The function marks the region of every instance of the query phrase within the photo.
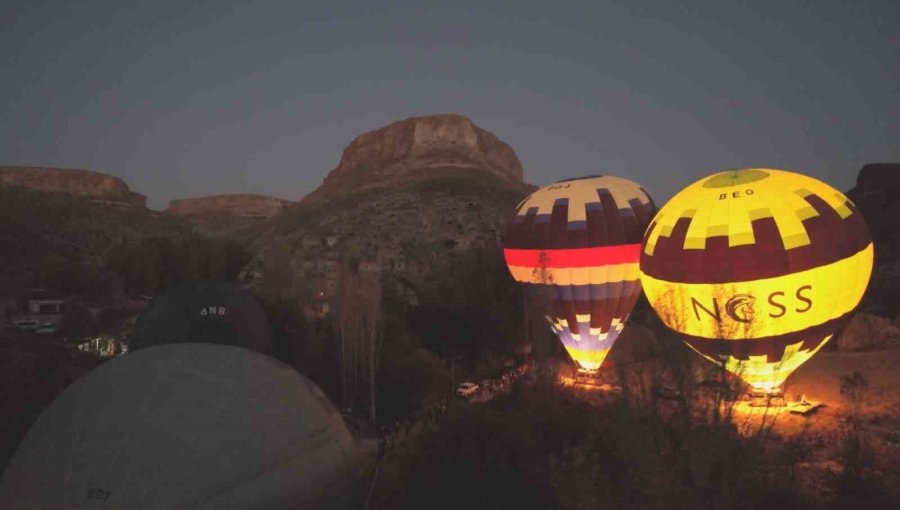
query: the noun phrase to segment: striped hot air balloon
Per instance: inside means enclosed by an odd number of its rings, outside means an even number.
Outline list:
[[[748,169],[718,173],[691,184],[662,207],[645,233],[640,262],[642,286],[652,307],[668,327],[682,334],[687,345],[706,358],[720,363],[759,390],[776,390],[795,369],[813,356],[847,321],[864,294],[873,267],[873,246],[866,223],[851,201],[835,189],[815,179],[796,173],[770,169]]]
[[[598,370],[621,331],[640,294],[638,263],[640,244],[644,230],[655,212],[655,206],[647,192],[631,180],[610,176],[591,176],[561,181],[539,189],[520,203],[515,217],[508,225],[504,239],[504,255],[513,278],[525,286],[528,292],[541,293],[549,298],[549,308],[546,312],[547,319],[569,354],[581,369],[592,372]]]

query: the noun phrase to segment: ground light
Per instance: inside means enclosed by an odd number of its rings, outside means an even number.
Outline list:
[[[748,400],[735,402],[731,410],[734,422],[739,426],[738,430],[744,435],[749,436],[781,419],[793,416],[802,417],[808,419],[816,412],[825,405],[819,401],[802,399],[779,406],[751,406]]]
[[[732,406],[731,411],[736,421],[743,422],[742,430],[748,433],[783,416],[797,415],[809,418],[821,408],[825,407],[825,403],[820,400],[809,398],[804,394],[795,395],[793,399],[787,398],[783,386],[778,386],[767,388],[752,387],[737,401],[723,404]]]
[[[777,385],[765,386],[751,385],[742,402],[750,408],[775,408],[779,410],[786,410],[795,414],[807,414],[813,412],[818,408],[825,404],[821,401],[808,399],[804,393],[799,395],[793,400],[786,399],[783,383]]]
[[[558,377],[558,383],[562,386],[601,392],[615,393],[619,393],[623,390],[621,386],[605,383],[597,379],[589,380],[580,379],[576,377],[562,375]]]
[[[617,385],[606,382],[599,370],[594,370],[578,367],[574,376],[562,375],[558,375],[558,383],[566,387],[575,387],[594,391],[613,392],[617,393],[622,391],[622,387]]]

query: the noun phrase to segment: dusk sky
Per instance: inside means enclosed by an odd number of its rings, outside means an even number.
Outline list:
[[[420,2],[395,2],[389,7],[373,7],[371,1],[344,2],[341,7],[295,0],[182,2],[97,0],[4,2],[0,8],[0,93],[4,98],[0,120],[0,164],[84,168],[122,177],[132,189],[148,196],[148,206],[163,209],[171,199],[225,193],[259,193],[297,200],[318,186],[354,136],[404,118],[435,113],[463,114],[511,145],[524,164],[526,181],[540,186],[564,178],[593,174],[619,175],[641,182],[660,204],[692,181],[719,170],[757,166],[795,170],[817,177],[842,190],[849,189],[864,162],[900,161],[900,1],[694,1],[689,8],[670,1],[504,2],[447,3],[454,8],[423,9]]]

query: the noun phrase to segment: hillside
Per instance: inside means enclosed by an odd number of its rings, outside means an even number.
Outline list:
[[[432,293],[461,270],[467,255],[485,249],[500,259],[500,242],[505,222],[513,212],[516,204],[534,188],[521,181],[522,167],[511,148],[461,116],[436,116],[409,119],[358,137],[345,151],[340,165],[327,176],[323,185],[270,223],[255,242],[258,254],[242,274],[243,282],[263,293],[274,292],[322,302],[336,295],[342,261],[348,261],[354,270],[385,273],[401,287],[408,304],[416,303],[423,293]],[[441,133],[427,139],[422,133]]]
[[[247,260],[242,248],[230,239],[207,239],[182,217],[152,211],[143,206],[143,196],[133,193],[120,179],[95,172],[76,170],[2,167],[0,187],[0,297],[21,298],[35,288],[45,288],[53,292],[93,302],[121,302],[127,294],[135,295],[152,292],[182,279],[233,276]]]
[[[241,281],[274,310],[275,341],[283,356],[318,383],[332,398],[341,399],[339,342],[334,329],[335,320],[343,320],[340,309],[351,301],[366,302],[368,294],[349,300],[343,296],[342,287],[375,280],[382,291],[375,293],[384,322],[384,339],[377,371],[379,421],[391,421],[445,396],[453,376],[445,358],[456,356],[456,377],[462,377],[463,365],[472,369],[490,362],[499,363],[523,341],[521,292],[509,275],[502,255],[501,235],[518,202],[534,189],[521,181],[521,165],[510,147],[461,116],[436,116],[408,119],[360,136],[344,151],[340,165],[329,173],[321,187],[269,222],[257,226],[251,249],[255,256],[240,274]]]
[[[183,234],[188,230],[181,224],[142,207],[129,207],[97,201],[92,194],[74,195],[69,193],[40,191],[32,188],[2,185],[0,191],[0,280],[6,295],[14,295],[20,290],[45,284],[47,280],[66,277],[74,280],[81,279],[86,283],[96,279],[108,249],[112,246],[140,238]]]
[[[11,186],[27,188],[38,191],[64,193],[72,196],[81,197],[91,202],[127,208],[143,209],[146,205],[146,197],[133,191],[119,178],[93,171],[78,169],[15,166],[0,166],[0,186]]]

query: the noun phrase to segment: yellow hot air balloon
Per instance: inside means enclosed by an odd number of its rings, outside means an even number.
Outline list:
[[[795,369],[813,356],[848,320],[866,290],[873,266],[873,245],[865,220],[849,199],[825,183],[801,174],[775,169],[745,169],[718,173],[695,182],[674,196],[657,214],[643,236],[640,263],[641,283],[649,302],[666,325],[681,334],[687,345],[708,359],[720,363],[760,391],[776,390]]]

